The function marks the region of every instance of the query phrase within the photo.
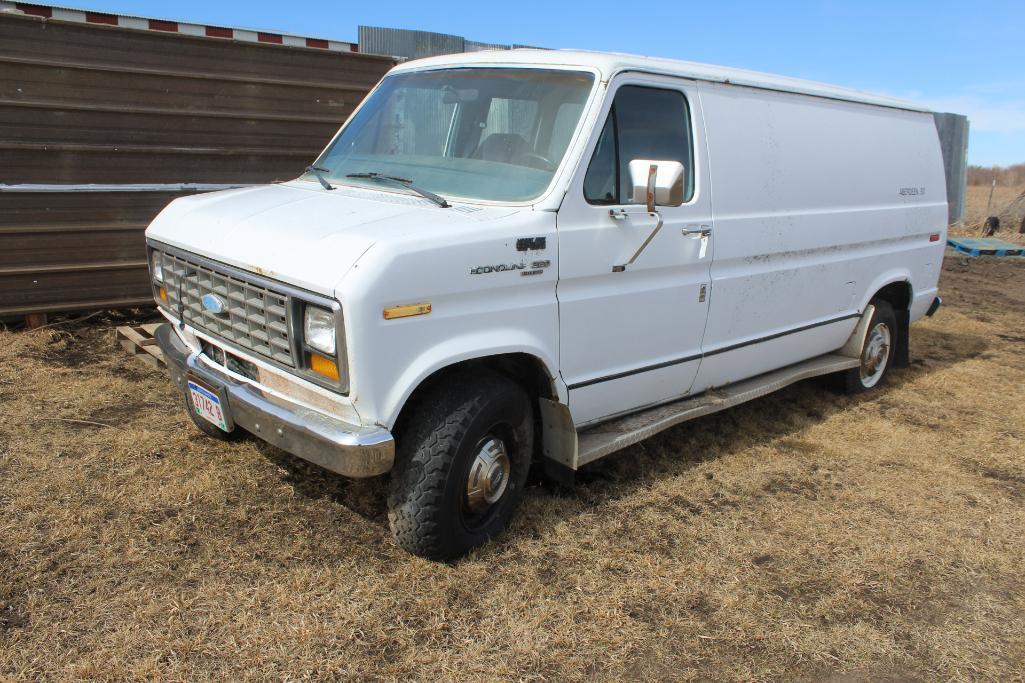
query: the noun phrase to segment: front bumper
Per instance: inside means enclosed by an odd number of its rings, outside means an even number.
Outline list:
[[[200,363],[195,354],[176,334],[171,324],[162,324],[154,333],[172,377],[181,392],[185,392],[186,376],[190,374],[210,384],[223,387],[227,395],[228,411],[236,426],[289,453],[348,477],[369,477],[390,471],[394,461],[394,440],[389,431],[378,427],[368,428],[350,424],[299,405],[289,404],[265,393],[255,386],[240,382]]]

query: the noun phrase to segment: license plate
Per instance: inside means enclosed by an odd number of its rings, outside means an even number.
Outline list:
[[[195,413],[199,416],[227,432],[231,430],[225,415],[225,409],[219,396],[209,388],[192,380],[188,380],[187,386]]]

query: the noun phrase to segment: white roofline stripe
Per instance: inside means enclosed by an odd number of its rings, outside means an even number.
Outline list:
[[[931,113],[932,109],[917,103],[818,82],[742,69],[677,60],[619,53],[565,50],[514,49],[453,54],[407,61],[393,68],[393,72],[398,71],[479,65],[507,66],[512,65],[561,67],[587,67],[597,69],[606,80],[621,72],[638,72],[668,76],[839,100],[904,110]]]

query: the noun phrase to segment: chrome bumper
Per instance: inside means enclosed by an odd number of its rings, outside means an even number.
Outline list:
[[[171,324],[164,324],[157,328],[154,335],[163,353],[172,378],[181,392],[185,392],[186,375],[193,375],[209,384],[223,388],[227,396],[227,409],[236,426],[283,450],[327,469],[349,477],[369,477],[385,473],[391,469],[394,459],[394,439],[389,431],[380,427],[369,428],[353,425],[298,405],[284,405],[280,399],[264,395],[257,387],[237,381],[198,362],[195,353],[178,337]]]

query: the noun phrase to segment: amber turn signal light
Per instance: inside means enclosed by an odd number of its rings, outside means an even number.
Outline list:
[[[429,314],[432,309],[432,305],[428,302],[413,304],[403,305],[387,308],[383,310],[383,316],[385,320]]]
[[[339,381],[339,373],[336,361],[316,353],[311,352],[309,365],[311,370],[335,382]]]

